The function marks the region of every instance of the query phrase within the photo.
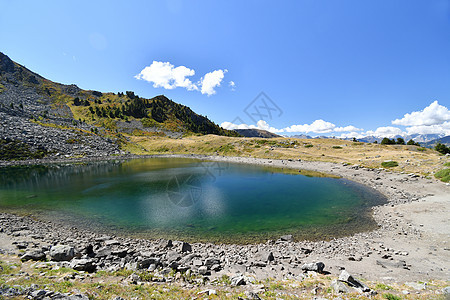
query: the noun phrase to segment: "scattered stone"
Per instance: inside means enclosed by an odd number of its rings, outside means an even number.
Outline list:
[[[191,252],[192,250],[192,248],[190,244],[186,242],[183,242],[181,248],[181,252]]]
[[[322,262],[313,262],[315,263],[311,263],[302,265],[301,269],[304,271],[313,271],[318,273],[322,273],[325,267],[325,264]]]
[[[19,258],[22,260],[20,261],[24,262],[29,260],[38,261],[45,260],[46,258],[46,254],[39,250],[34,250],[32,251],[27,252]]]
[[[352,276],[345,270],[343,270],[340,275],[338,280],[342,282],[344,282],[353,287],[358,289],[363,292],[370,292],[371,289],[363,283],[356,279]]]
[[[293,236],[291,235],[284,235],[280,237],[280,240],[283,241],[289,242],[293,242]]]
[[[73,247],[65,245],[57,245],[51,247],[49,255],[50,255],[51,260],[56,261],[69,261],[73,258],[75,257],[75,250]]]
[[[206,275],[208,272],[208,268],[205,266],[200,266],[198,270],[199,274],[204,275]]]
[[[70,267],[75,270],[80,271],[93,272],[96,270],[96,266],[92,259],[73,259],[70,264]]]
[[[333,280],[331,283],[331,287],[334,291],[336,293],[345,293],[349,292],[349,290],[347,286],[342,282],[338,280]]]
[[[232,286],[236,286],[245,285],[246,283],[244,276],[240,275],[238,275],[232,278],[231,279],[231,284]]]

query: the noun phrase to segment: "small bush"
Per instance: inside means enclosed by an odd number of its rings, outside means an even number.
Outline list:
[[[435,150],[442,154],[450,154],[450,148],[443,144],[439,143],[437,143],[435,147]]]
[[[308,144],[303,147],[308,148],[310,148],[314,146],[312,144]]]
[[[333,149],[342,149],[342,147],[340,146],[332,146]]]
[[[390,300],[401,300],[401,297],[393,295],[394,294],[388,293],[386,294],[385,295],[384,293],[383,298]]]
[[[438,171],[434,176],[444,182],[449,182],[450,180],[450,169],[441,169],[443,170]]]
[[[396,167],[398,166],[398,162],[394,161],[386,161],[381,163],[382,167],[388,168],[392,167]]]

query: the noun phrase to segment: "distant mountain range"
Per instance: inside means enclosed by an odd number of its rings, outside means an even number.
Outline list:
[[[398,135],[390,138],[392,139],[403,138],[406,142],[411,139],[418,143],[422,146],[431,148],[439,142],[446,145],[446,146],[450,146],[450,136],[447,136],[435,134],[414,134],[412,135],[408,135],[404,136]],[[356,139],[361,142],[372,143],[376,142],[380,143],[384,137],[368,136],[361,138]],[[313,137],[304,134],[300,135],[288,136],[292,138],[307,139],[323,139],[334,138],[332,137],[323,136]],[[343,140],[353,140],[353,138],[346,138]]]
[[[235,129],[234,131],[245,137],[255,137],[268,138],[272,138],[281,137],[281,136],[265,130],[257,129]]]

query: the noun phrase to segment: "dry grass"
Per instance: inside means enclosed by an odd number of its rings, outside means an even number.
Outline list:
[[[397,161],[399,165],[390,169],[394,171],[427,175],[431,174],[441,169],[447,160],[435,151],[414,146],[402,145],[385,145],[366,143],[357,143],[336,139],[304,139],[282,138],[269,139],[255,138],[239,138],[207,135],[205,136],[190,136],[179,139],[175,139],[163,137],[148,137],[128,136],[131,143],[124,148],[129,151],[136,154],[155,154],[159,153],[170,154],[202,154],[251,157],[277,159],[299,159],[311,161],[322,161],[340,163],[344,162],[352,164],[375,168],[380,168],[383,161]]]

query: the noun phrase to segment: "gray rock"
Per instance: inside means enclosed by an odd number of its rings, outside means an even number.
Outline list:
[[[205,266],[200,266],[198,270],[199,274],[204,275],[206,275],[208,272],[208,268]]]
[[[75,270],[80,271],[93,272],[96,270],[96,266],[93,260],[91,259],[73,259],[70,264],[70,267]]]
[[[333,280],[331,283],[331,287],[335,293],[347,293],[349,290],[347,286],[342,282],[337,280]]]
[[[280,240],[283,241],[292,242],[293,240],[293,236],[291,235],[284,235],[280,237]]]
[[[183,242],[181,248],[181,252],[192,252],[192,248],[190,244],[186,242]]]
[[[25,254],[20,257],[21,261],[24,262],[30,260],[36,261],[45,260],[46,258],[46,254],[39,250],[34,250],[32,251],[26,252]]]
[[[302,265],[301,269],[304,271],[312,271],[320,273],[322,273],[325,267],[325,264],[322,262],[313,262],[315,263],[311,263]]]
[[[56,261],[69,261],[73,258],[75,257],[75,250],[73,247],[65,245],[57,245],[51,247],[49,255],[50,255],[51,260]]]
[[[363,283],[356,279],[345,270],[343,270],[340,275],[338,280],[346,283],[351,286],[360,290],[363,292],[367,292],[371,291],[371,289]]]
[[[220,264],[220,260],[216,258],[207,258],[205,261],[204,265],[210,268],[211,266],[216,264]]]
[[[231,279],[231,285],[234,286],[244,285],[246,284],[245,277],[241,275],[238,275],[232,278]]]
[[[251,291],[245,291],[244,294],[245,295],[247,299],[254,300],[260,300],[261,298],[255,293]]]

